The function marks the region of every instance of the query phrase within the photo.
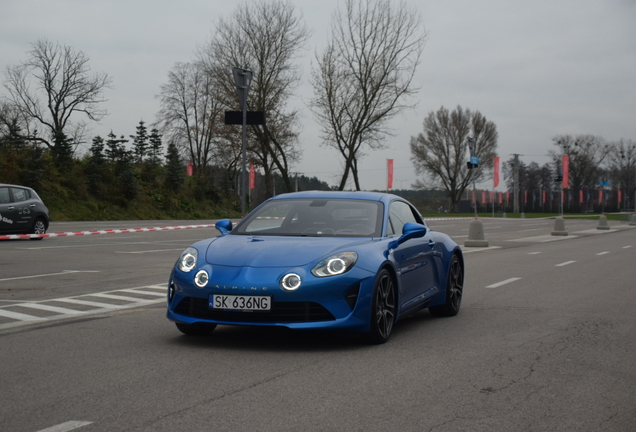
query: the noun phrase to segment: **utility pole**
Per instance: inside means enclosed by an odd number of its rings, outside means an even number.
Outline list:
[[[513,213],[520,213],[519,198],[519,158],[520,154],[513,154],[514,158],[514,163],[513,186]]]

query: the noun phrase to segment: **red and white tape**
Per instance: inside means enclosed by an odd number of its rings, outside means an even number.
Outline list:
[[[41,234],[24,234],[0,235],[0,240],[17,239],[42,238],[53,237],[79,236],[86,235],[116,234],[123,233],[142,232],[161,231],[182,229],[203,228],[207,228],[214,227],[213,223],[204,225],[194,225],[178,226],[156,227],[123,229],[96,230],[94,231],[79,231]]]

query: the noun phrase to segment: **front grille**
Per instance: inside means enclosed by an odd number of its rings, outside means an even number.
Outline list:
[[[332,321],[336,319],[329,311],[319,304],[311,302],[273,302],[271,311],[265,311],[241,312],[217,310],[208,308],[208,300],[203,298],[186,297],[179,303],[175,309],[175,313],[195,318],[233,322],[262,323],[294,323],[328,321]]]

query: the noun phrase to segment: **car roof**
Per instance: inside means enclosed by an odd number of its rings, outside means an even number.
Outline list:
[[[281,194],[271,198],[272,200],[287,199],[342,199],[361,200],[387,202],[396,199],[402,200],[402,198],[396,195],[378,192],[356,191],[320,191],[315,190],[311,191],[305,191]]]
[[[9,184],[0,183],[0,187],[15,187],[27,189],[33,190],[32,189],[31,187],[19,185]]]

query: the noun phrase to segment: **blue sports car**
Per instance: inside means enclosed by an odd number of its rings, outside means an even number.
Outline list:
[[[430,230],[415,207],[401,197],[385,193],[312,191],[279,195],[261,204],[233,228],[230,220],[221,220],[215,225],[222,235],[197,242],[184,251],[176,263],[169,280],[167,317],[186,335],[209,334],[218,324],[239,325],[283,326],[295,329],[346,329],[362,332],[370,343],[382,343],[389,340],[394,324],[400,319],[426,307],[435,316],[454,316],[459,312],[463,292],[464,262],[461,249],[448,235]]]

